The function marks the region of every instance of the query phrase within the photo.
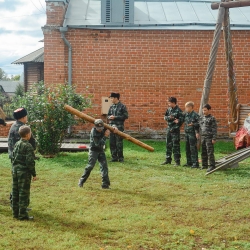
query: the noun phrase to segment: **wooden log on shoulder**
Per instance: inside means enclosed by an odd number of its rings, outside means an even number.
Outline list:
[[[123,138],[143,148],[149,150],[147,151],[153,152],[154,150],[154,148],[134,138],[129,135],[118,130],[116,133],[117,134]],[[87,121],[91,123],[94,123],[95,120],[96,119],[86,114],[79,111],[68,105],[65,105],[64,108],[66,110],[70,113],[77,116],[78,117]],[[111,126],[105,123],[104,122],[104,127],[112,132],[114,132],[114,127]]]
[[[250,0],[242,0],[240,1],[232,1],[228,2],[214,3],[211,4],[211,8],[212,10],[219,9],[219,7],[230,8],[243,7],[250,6]]]

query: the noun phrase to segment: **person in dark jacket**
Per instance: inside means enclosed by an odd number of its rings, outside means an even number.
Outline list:
[[[120,95],[121,94],[112,92],[110,96],[111,100],[112,98],[112,103],[113,103],[109,109],[108,114],[108,116],[109,124],[120,131],[124,132],[124,121],[129,118],[128,117],[128,112],[126,106],[120,102]],[[115,133],[111,133],[110,136],[110,149],[112,158],[111,162],[115,162],[119,161],[120,162],[124,162],[123,147],[123,138],[119,136],[119,135]]]
[[[102,120],[100,119],[96,119],[94,123],[95,127],[91,129],[90,137],[89,156],[88,163],[83,174],[79,180],[78,185],[79,187],[83,187],[83,185],[87,180],[96,163],[97,159],[99,163],[102,179],[102,188],[105,189],[109,189],[110,183],[109,177],[108,174],[108,167],[106,157],[104,150],[104,148],[106,141],[110,134],[110,130],[104,130],[104,124]]]
[[[175,166],[180,166],[180,160],[181,156],[180,151],[180,128],[183,123],[183,114],[182,110],[178,107],[177,103],[177,99],[174,97],[170,97],[168,100],[168,105],[169,107],[166,112],[164,118],[168,125],[167,129],[166,144],[166,159],[161,165],[167,164],[171,164],[172,160],[172,154],[173,152],[175,162]]]
[[[27,208],[29,204],[30,198],[30,190],[31,180],[32,176],[34,182],[37,178],[36,176],[35,163],[35,157],[34,150],[29,141],[31,137],[31,130],[29,126],[24,125],[19,128],[19,133],[21,138],[15,145],[12,155],[12,178],[13,182],[12,187],[12,205],[13,217],[22,220],[31,220],[34,218],[28,216]]]

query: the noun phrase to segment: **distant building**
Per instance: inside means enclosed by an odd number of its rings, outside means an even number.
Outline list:
[[[15,91],[18,85],[21,84],[23,85],[23,82],[19,81],[4,81],[0,80],[0,92],[4,93],[2,94],[6,94],[10,97],[14,95],[15,93]]]
[[[26,92],[32,85],[33,84],[38,82],[42,80],[44,80],[44,48],[41,48],[37,50],[13,62],[12,64],[23,64],[24,66],[24,72],[23,76],[24,80],[24,88]]]

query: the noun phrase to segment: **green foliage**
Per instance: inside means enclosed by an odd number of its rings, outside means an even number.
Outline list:
[[[58,153],[62,142],[67,132],[68,127],[77,123],[71,114],[64,110],[64,105],[67,104],[81,111],[90,106],[90,99],[76,93],[74,88],[67,85],[59,85],[56,87],[50,88],[45,86],[43,82],[39,82],[41,83],[35,84],[33,88],[22,96],[16,96],[13,101],[12,106],[13,110],[19,107],[25,107],[28,112],[28,119],[31,126],[33,134],[35,135],[38,142],[38,149],[41,154],[46,155],[53,155]]]
[[[24,96],[25,91],[24,90],[24,85],[20,83],[19,83],[16,88],[15,91],[15,96]]]

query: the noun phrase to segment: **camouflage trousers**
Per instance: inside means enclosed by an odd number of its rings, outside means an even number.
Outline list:
[[[83,174],[81,177],[81,182],[84,183],[85,183],[89,176],[95,165],[97,160],[98,160],[100,166],[100,170],[102,178],[102,186],[109,186],[110,184],[110,182],[108,174],[108,167],[105,153],[103,151],[101,152],[94,151],[90,150],[89,152],[88,165],[87,165]]]
[[[123,150],[123,138],[118,135],[114,133],[111,133],[110,136],[110,147],[111,155],[113,160],[122,160],[124,159]],[[121,131],[123,131],[123,128],[117,128]]]
[[[186,154],[187,164],[190,165],[194,165],[198,166],[199,165],[198,160],[197,140],[196,135],[193,133],[185,133],[186,149]]]
[[[201,139],[202,153],[201,151],[202,162],[202,166],[207,167],[209,161],[209,166],[214,167],[215,167],[214,147],[214,145],[212,143],[212,138],[208,138],[202,137]]]
[[[175,162],[179,163],[180,161],[181,156],[180,151],[180,132],[174,132],[176,133],[168,132],[167,131],[166,144],[166,160],[167,162],[171,162],[172,160],[172,154],[173,152]]]
[[[12,207],[13,217],[15,218],[24,219],[28,217],[27,208],[29,204],[30,196],[31,176],[31,174],[26,171],[14,170],[12,170],[12,177],[13,181],[12,186]]]

